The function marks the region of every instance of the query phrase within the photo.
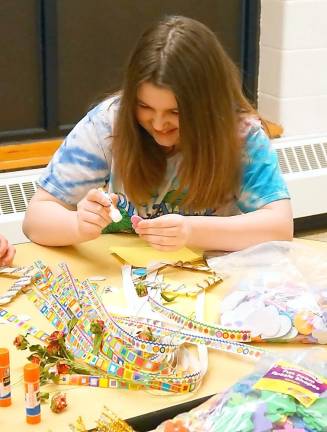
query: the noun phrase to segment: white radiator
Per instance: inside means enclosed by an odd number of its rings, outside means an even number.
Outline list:
[[[327,213],[327,135],[323,136],[318,136],[291,138],[284,138],[273,140],[273,145],[277,152],[282,172],[288,185],[292,200],[294,218],[303,217]],[[21,228],[24,215],[27,205],[36,190],[36,181],[41,174],[42,169],[0,173],[0,233],[4,234],[12,244],[27,242],[28,240],[24,235]]]
[[[26,208],[36,190],[36,182],[43,169],[33,169],[14,172],[2,173],[0,175],[0,233],[6,236],[7,239],[13,244],[24,243],[29,241],[22,232],[22,223]]]
[[[298,218],[327,213],[327,135],[322,136],[315,136],[287,138],[282,138],[273,140],[273,145],[277,152],[281,169],[288,186],[292,200],[293,214],[294,218]]]

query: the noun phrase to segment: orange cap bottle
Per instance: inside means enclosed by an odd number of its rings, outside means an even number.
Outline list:
[[[10,376],[9,349],[4,348],[0,348],[0,407],[6,407],[11,405],[11,397]]]
[[[41,421],[40,400],[40,372],[39,365],[33,363],[29,363],[24,366],[24,376],[25,396],[26,418],[27,423],[32,424],[36,424]]]

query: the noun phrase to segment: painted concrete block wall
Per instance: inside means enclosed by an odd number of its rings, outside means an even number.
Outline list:
[[[284,136],[316,134],[327,133],[327,0],[261,0],[261,23],[258,98],[258,109],[263,116],[282,125],[284,129]]]

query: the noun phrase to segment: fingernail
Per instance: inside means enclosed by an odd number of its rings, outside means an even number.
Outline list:
[[[134,229],[136,228],[139,222],[143,220],[140,216],[136,215],[132,215],[131,217],[131,221]]]

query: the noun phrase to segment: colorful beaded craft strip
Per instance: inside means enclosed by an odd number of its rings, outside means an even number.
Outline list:
[[[38,309],[57,330],[67,332],[67,323],[74,316],[72,313],[68,313],[66,309],[55,299],[51,304],[39,296],[35,293],[28,295],[28,297]],[[67,337],[68,344],[76,357],[82,357],[86,351],[92,350],[93,345],[91,337],[87,335],[78,323]]]
[[[47,292],[48,299],[53,298],[51,305],[45,300],[40,298],[36,294],[30,295],[30,299],[38,308],[41,313],[59,330],[63,330],[65,327],[64,322],[71,318],[73,313],[75,312],[75,318],[82,319],[84,326],[90,325],[88,318],[84,316],[82,316],[71,308],[71,304],[74,303],[74,299],[71,300],[69,305],[67,305],[66,297],[59,299],[61,300],[65,300],[66,308],[64,308],[57,298],[50,292]],[[81,329],[79,326],[75,326],[70,335],[67,336],[67,342],[70,348],[76,357],[85,359],[85,352],[92,351],[92,340],[90,336],[86,334],[85,329]],[[107,355],[111,353],[118,363],[118,367],[124,364],[124,360],[117,355],[121,354],[127,360],[136,356],[134,355],[121,344],[121,347],[116,354],[108,350]],[[92,288],[88,283],[82,285],[86,288],[84,294],[88,293],[90,297],[100,302],[91,292]],[[138,356],[137,363],[139,365],[148,363],[148,360],[144,359],[140,363],[141,356]],[[53,291],[55,291],[58,295],[56,284],[52,284]],[[150,370],[158,370],[159,368],[154,364]],[[61,282],[66,281],[65,277],[58,277]],[[89,365],[94,366],[94,359],[90,360]],[[67,292],[67,286],[63,289]],[[114,346],[117,348],[117,341]],[[105,371],[110,367],[106,366]]]
[[[176,322],[178,325],[182,325],[183,328],[187,328],[194,332],[206,335],[215,337],[222,338],[227,341],[234,341],[251,342],[251,332],[248,330],[240,330],[223,327],[215,326],[199,322],[200,321],[193,320],[186,316],[176,312],[168,308],[156,301],[153,297],[149,296],[148,300],[152,309],[157,312]]]
[[[175,379],[176,382],[168,383],[163,383],[154,381],[146,383],[126,381],[118,377],[116,379],[110,376],[70,374],[62,374],[59,378],[59,384],[74,385],[78,385],[94,387],[118,389],[137,390],[145,390],[149,389],[172,392],[175,393],[185,393],[193,391],[196,388],[196,384],[178,383],[178,379]]]
[[[141,357],[126,348],[125,344],[118,340],[113,339],[114,343],[110,343],[111,355],[110,361],[101,355],[97,356],[90,353],[91,346],[89,340],[85,345],[85,332],[78,331],[78,327],[75,326],[72,331],[67,337],[68,346],[72,347],[75,356],[84,360],[88,365],[96,367],[106,372],[111,379],[120,380],[121,382],[119,386],[115,383],[111,385],[115,388],[132,388],[130,387],[143,382],[143,387],[155,388],[167,391],[192,391],[198,383],[201,378],[199,373],[188,374],[172,372],[170,366],[161,361],[161,368],[149,359],[144,358],[142,362],[138,362]],[[62,314],[58,319],[53,319],[53,315],[45,301],[39,298],[34,293],[34,298],[30,297],[34,304],[37,304],[36,298],[39,301],[38,308],[50,321],[57,329],[62,328],[63,324],[60,320],[65,318]],[[158,374],[152,375],[148,373],[158,371],[165,365],[166,375]],[[146,372],[142,372],[141,368],[147,364]],[[121,355],[126,358],[126,361],[122,359]],[[162,369],[161,373],[165,372]]]
[[[115,378],[121,381],[120,388],[129,388],[137,383],[144,382],[144,386],[170,391],[191,391],[199,381],[201,377],[199,372],[191,374],[181,373],[176,373],[168,363],[161,362],[160,367],[158,362],[154,362],[148,358],[143,358],[140,363],[141,355],[131,351],[126,347],[126,343],[123,343],[116,338],[107,338],[110,342],[111,356],[111,361],[104,359],[102,355],[96,356],[90,353],[90,350],[84,350],[84,355],[80,356],[88,365],[97,367],[107,373],[111,378]],[[53,320],[53,316],[48,314],[50,309],[48,304],[45,307],[45,301],[39,298],[38,300],[38,306],[41,312],[50,319],[53,324],[58,328],[59,324],[58,320]],[[83,283],[85,290],[96,305],[97,309],[101,309],[99,301],[95,293],[92,296],[91,286]],[[75,326],[71,335],[68,335],[67,341],[69,345],[75,345],[78,339],[77,337],[72,340],[72,335],[75,329]],[[58,290],[56,284],[50,284],[49,289]],[[160,371],[162,375],[156,374],[152,376],[149,372]],[[57,313],[61,320],[66,319],[63,314]],[[53,295],[48,292],[48,297],[53,300]],[[144,366],[146,370],[144,373],[140,368]],[[34,303],[37,303],[35,300],[38,296],[34,296]],[[73,354],[78,354],[75,349]],[[82,323],[86,324],[84,318]],[[64,291],[68,288],[65,286]],[[113,387],[117,387],[116,383]],[[60,278],[61,281],[65,278]],[[53,302],[54,306],[57,303]],[[112,320],[111,324],[115,323]]]
[[[23,320],[20,319],[16,314],[12,313],[5,309],[1,308],[0,309],[0,318],[2,318],[19,328],[23,331],[31,335],[35,338],[43,342],[50,336],[45,332],[30,324],[29,321]]]
[[[45,317],[57,328],[67,328],[68,322],[73,316],[76,320],[76,324],[66,339],[68,345],[75,355],[89,365],[94,367],[105,374],[108,380],[108,386],[116,388],[153,388],[165,391],[176,392],[192,391],[200,383],[202,376],[200,370],[186,371],[180,368],[177,361],[180,346],[185,342],[207,345],[208,347],[238,354],[252,358],[258,358],[263,351],[252,347],[213,336],[204,331],[194,330],[189,327],[190,321],[196,324],[201,328],[213,327],[184,317],[179,321],[175,318],[175,324],[170,325],[159,320],[143,320],[136,317],[130,318],[118,317],[107,312],[92,285],[86,281],[81,284],[67,271],[67,267],[62,266],[63,273],[55,278],[50,270],[38,263],[39,274],[34,283],[37,291],[30,298]],[[90,332],[90,322],[94,319],[103,319],[107,331],[104,336],[102,348],[98,355],[92,353],[92,336]],[[145,340],[138,336],[139,331],[150,328],[153,332],[154,340]],[[89,377],[82,380],[81,385],[93,385],[96,381],[94,376],[91,384]],[[70,383],[75,378],[69,377],[62,380]],[[228,336],[234,334],[232,329],[223,329],[229,331]],[[98,377],[103,380],[103,375]]]
[[[143,320],[126,317],[116,317],[117,321],[128,325],[132,327],[140,328],[145,326],[151,329],[154,335],[155,336],[168,337],[178,343],[177,346],[179,346],[183,343],[202,344],[210,348],[242,355],[244,355],[256,358],[260,356],[264,351],[261,349],[250,347],[247,345],[229,340],[227,333],[224,338],[197,334],[183,328],[179,328],[170,326],[165,322],[150,320]],[[158,349],[155,344],[152,350],[153,354],[164,354],[165,352],[164,348]],[[135,346],[142,351],[143,346],[140,344]],[[106,339],[104,342],[103,349],[106,349]],[[175,312],[171,311],[173,316]],[[139,325],[142,321],[143,325]]]

